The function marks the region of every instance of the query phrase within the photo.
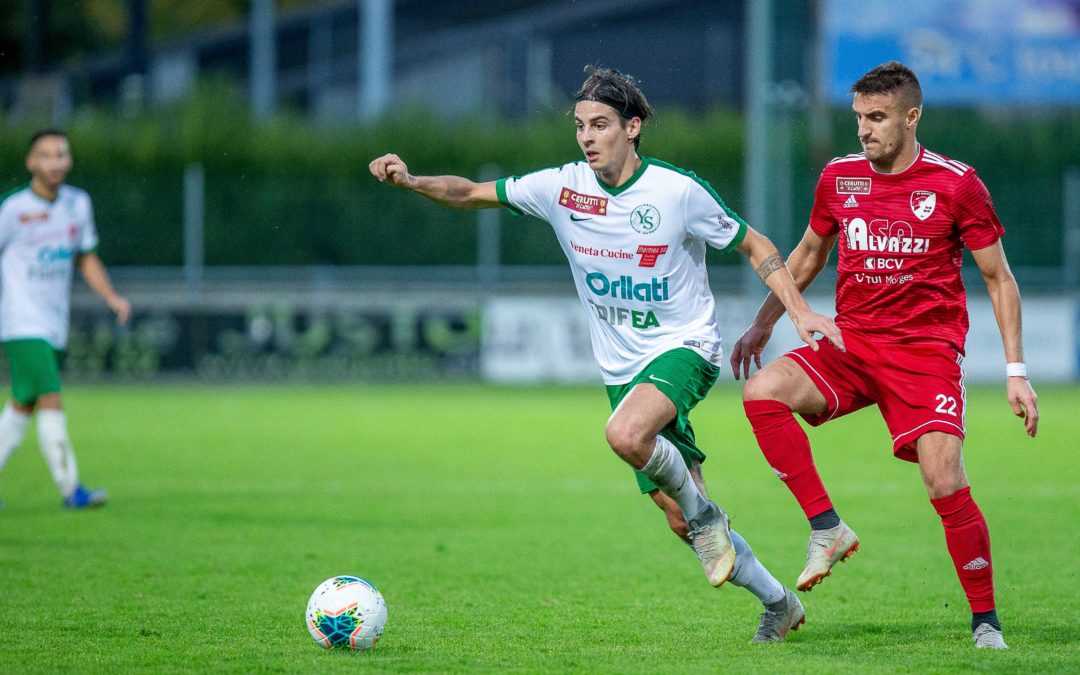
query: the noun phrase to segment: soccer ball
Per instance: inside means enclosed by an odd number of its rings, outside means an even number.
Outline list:
[[[367,650],[374,646],[383,631],[387,617],[387,608],[381,593],[369,582],[356,576],[335,576],[321,583],[311,595],[306,611],[306,622],[312,638],[324,648],[346,647],[353,650]]]

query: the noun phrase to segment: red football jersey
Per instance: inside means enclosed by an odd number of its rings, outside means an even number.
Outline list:
[[[837,325],[885,341],[946,340],[963,354],[968,324],[965,291],[961,276],[963,245],[975,251],[993,244],[1005,233],[986,188],[971,167],[920,147],[916,161],[904,171],[893,175],[876,172],[862,153],[836,158],[825,167],[818,183],[809,225],[824,238],[838,234]]]

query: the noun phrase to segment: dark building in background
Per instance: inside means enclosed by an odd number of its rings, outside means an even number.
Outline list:
[[[659,105],[676,104],[693,109],[741,105],[744,96],[745,0],[520,0],[473,4],[442,0],[399,0],[393,2],[392,101],[433,109],[450,116],[482,111],[516,117],[565,105],[581,81],[583,65],[596,62],[626,70],[642,80],[652,100]],[[73,68],[48,71],[39,34],[27,36],[26,56],[38,69],[0,81],[0,105],[17,111],[28,79],[49,78],[46,95],[69,98],[52,109],[66,112],[85,104],[110,104],[140,97],[152,104],[182,97],[200,77],[223,73],[243,86],[251,76],[251,30],[247,22],[218,28],[174,42],[147,47],[147,2],[130,0],[127,46],[119,52],[96,56]],[[298,11],[277,11],[274,34],[276,102],[317,119],[347,120],[357,115],[363,57],[361,48],[362,0],[350,0]],[[813,16],[810,0],[779,3],[775,13],[777,79],[808,83]],[[32,0],[28,7],[41,15],[57,9],[45,0]]]

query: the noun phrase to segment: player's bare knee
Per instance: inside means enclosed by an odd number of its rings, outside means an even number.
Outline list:
[[[62,400],[60,394],[56,392],[42,394],[36,401],[36,405],[39,409],[54,410],[58,410],[62,409]]]
[[[776,371],[771,371],[767,368],[754,374],[745,384],[742,391],[743,401],[777,400],[783,395],[782,386],[783,377],[776,377]]]
[[[608,444],[617,455],[639,468],[648,458],[648,453],[643,457],[645,442],[641,435],[629,426],[615,419],[611,419],[604,430]]]
[[[925,483],[928,495],[930,499],[938,499],[950,496],[961,490],[969,485],[967,480],[955,476],[947,475],[925,479]]]
[[[923,479],[928,495],[932,499],[937,499],[949,496],[969,485],[966,474],[961,465],[955,465],[948,463],[944,463],[931,467],[923,467]]]

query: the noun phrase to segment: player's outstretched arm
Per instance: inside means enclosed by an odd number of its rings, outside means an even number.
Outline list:
[[[775,293],[769,293],[756,315],[752,323],[735,343],[730,361],[735,379],[742,377],[749,378],[752,361],[760,370],[761,366],[761,356],[771,336],[774,325],[784,313],[786,307]],[[800,292],[806,289],[826,265],[835,237],[823,238],[808,227],[802,240],[788,258],[787,267],[796,287]]]
[[[407,166],[401,158],[394,154],[387,154],[370,162],[369,169],[374,177],[382,182],[418,193],[444,206],[461,210],[500,207],[495,182],[478,183],[459,176],[418,176],[410,174]]]
[[[89,287],[104,300],[109,309],[116,315],[116,321],[118,325],[125,325],[130,317],[131,307],[127,299],[116,293],[104,265],[94,252],[80,254],[76,260],[80,272]]]
[[[992,245],[972,252],[973,257],[985,281],[1001,335],[1007,364],[1023,364],[1021,300],[1017,284],[1009,266],[1000,239]],[[1036,395],[1027,378],[1025,365],[1023,375],[1007,375],[1007,395],[1014,414],[1024,419],[1026,433],[1031,437],[1036,437],[1039,418]]]
[[[751,228],[747,228],[747,234],[737,249],[747,256],[755,270],[786,310],[802,340],[816,351],[818,346],[813,334],[819,333],[837,347],[843,350],[843,340],[839,330],[831,318],[812,311],[802,295],[778,251],[771,241]]]

